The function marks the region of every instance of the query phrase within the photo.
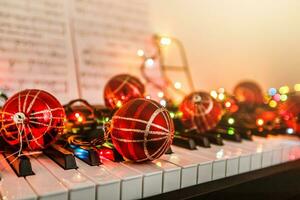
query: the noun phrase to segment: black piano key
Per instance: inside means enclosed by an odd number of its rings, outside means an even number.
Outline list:
[[[253,140],[251,131],[249,130],[243,130],[245,131],[241,130],[238,130],[240,135],[242,138],[243,139],[252,141]]]
[[[222,128],[218,128],[214,130],[217,134],[220,134],[222,138],[226,140],[230,140],[236,142],[242,142],[242,139],[240,135],[237,130],[237,129],[230,127],[226,129]]]
[[[178,135],[174,137],[173,141],[173,145],[174,145],[188,149],[192,150],[196,149],[196,145],[195,141],[191,138],[180,136],[178,136]]]
[[[173,152],[171,147],[169,147],[165,153],[166,154],[172,154]]]
[[[13,155],[13,151],[8,151],[6,150],[3,154],[6,160],[10,165],[11,167],[18,177],[22,177],[27,176],[34,175],[34,173],[31,166],[30,160],[28,156],[22,155],[18,157],[18,155]]]
[[[268,135],[266,131],[262,130],[255,129],[251,129],[252,136],[253,135],[261,137],[267,137]]]
[[[234,134],[221,134],[221,135],[223,139],[232,141],[237,142],[242,142],[242,138],[241,138],[240,134],[236,133]]]
[[[197,145],[207,148],[211,147],[210,142],[208,138],[199,134],[197,134],[192,137],[195,141]]]
[[[81,147],[75,146],[73,144],[71,148],[69,145],[68,149],[72,151],[76,157],[83,161],[91,166],[97,166],[101,164],[100,157],[98,151],[94,149]]]
[[[54,161],[64,169],[66,170],[71,169],[76,169],[77,167],[76,161],[73,153],[68,150],[65,149],[59,145],[55,144],[53,145],[52,145],[43,151],[45,155],[46,155]]]
[[[216,133],[212,131],[208,131],[210,132],[207,132],[203,134],[210,142],[210,143],[221,146],[224,145],[223,140],[221,136],[221,134],[216,134]]]
[[[180,135],[186,137],[191,138],[195,141],[196,145],[201,146],[207,148],[211,147],[210,146],[210,142],[207,137],[204,136],[200,133],[195,132],[197,131],[191,131],[183,133]]]

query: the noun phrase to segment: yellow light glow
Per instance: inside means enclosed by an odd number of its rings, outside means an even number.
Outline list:
[[[277,106],[277,102],[275,100],[271,100],[269,103],[269,106],[273,108],[275,108]]]
[[[236,123],[235,122],[234,118],[229,118],[228,120],[228,124],[232,125],[232,124]]]
[[[78,118],[80,117],[80,114],[79,113],[75,113],[75,117]]]
[[[231,107],[231,104],[228,100],[225,104],[226,109],[227,108]]]
[[[77,119],[78,122],[82,122],[83,120],[83,119],[80,115]]]
[[[172,40],[170,38],[166,37],[162,37],[160,40],[160,44],[166,46],[171,44]]]
[[[257,119],[256,123],[258,126],[262,126],[264,124],[264,120],[259,118],[260,119]]]
[[[210,93],[210,94],[215,100],[218,96],[218,93],[214,90],[213,89]]]
[[[300,91],[300,84],[295,84],[294,86],[294,90],[298,92]]]
[[[148,68],[152,68],[154,65],[154,60],[151,58],[149,58],[145,60],[145,66]]]
[[[175,89],[181,89],[182,85],[180,82],[175,82],[174,85]]]
[[[288,98],[289,97],[285,94],[281,95],[280,96],[280,100],[282,101],[286,101]]]
[[[156,162],[156,164],[158,167],[162,167],[162,163],[160,162]]]
[[[157,93],[157,95],[159,98],[163,98],[164,97],[164,93],[161,91]]]
[[[143,50],[142,49],[138,49],[137,51],[137,55],[140,57],[144,56],[145,54]]]
[[[176,115],[172,112],[170,112],[171,119],[172,118],[176,117],[174,116]]]
[[[222,93],[221,92],[218,96],[218,99],[222,101],[223,100],[225,99],[225,95]]]
[[[279,93],[282,94],[287,94],[289,91],[289,87],[287,86],[283,86],[279,88]]]
[[[122,107],[122,102],[121,101],[117,101],[116,107],[118,108]]]

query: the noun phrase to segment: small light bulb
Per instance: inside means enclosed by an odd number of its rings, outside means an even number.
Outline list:
[[[287,128],[286,131],[287,134],[293,134],[294,133],[294,129],[292,128]]]
[[[163,98],[164,97],[164,93],[161,91],[157,93],[157,95],[159,98]]]
[[[180,82],[175,82],[174,85],[175,89],[181,89],[182,85]]]
[[[268,90],[268,94],[271,96],[274,96],[277,92],[276,88],[271,88]]]
[[[264,124],[264,120],[259,118],[260,119],[257,119],[256,123],[258,126],[262,126]]]
[[[225,99],[225,95],[222,93],[221,92],[218,96],[218,99],[222,101],[223,100]]]
[[[143,50],[142,49],[138,49],[137,51],[137,55],[140,57],[144,56],[145,54]]]
[[[285,94],[289,93],[289,87],[287,86],[283,86],[279,88],[279,93],[281,94]]]
[[[166,46],[171,44],[172,40],[170,38],[166,37],[162,37],[160,40],[160,44]]]
[[[78,123],[79,122],[83,122],[83,118],[81,116],[77,118]]]
[[[171,119],[172,118],[176,117],[174,116],[176,115],[172,112],[170,112]]]
[[[147,99],[151,99],[151,97],[152,96],[148,95],[144,97]]]
[[[145,65],[147,68],[152,68],[154,65],[154,60],[152,58],[148,58],[147,60],[146,58]]]
[[[294,90],[298,92],[300,91],[300,84],[295,84],[294,86]]]
[[[231,102],[227,101],[225,104],[225,106],[226,108],[230,108],[231,106]]]
[[[236,123],[235,122],[234,118],[229,118],[228,120],[228,124],[232,125],[232,124]]]
[[[216,91],[214,90],[213,89],[210,93],[210,94],[215,100],[218,96],[218,95]]]
[[[271,100],[269,103],[269,106],[273,108],[275,108],[277,106],[277,102],[275,100]]]
[[[164,107],[166,107],[167,102],[165,101],[167,100],[162,99],[161,101],[160,99],[160,104]]]
[[[289,97],[285,94],[281,95],[280,96],[280,100],[282,101],[286,101],[288,98]]]

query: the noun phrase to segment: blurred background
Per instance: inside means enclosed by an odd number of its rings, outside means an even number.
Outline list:
[[[256,80],[266,92],[269,87],[279,88],[284,85],[292,87],[299,81],[300,67],[300,2],[296,0],[220,0],[166,0],[162,1],[130,0],[126,1],[118,0],[43,0],[39,1],[33,0],[22,1],[14,0],[0,0],[0,89],[9,95],[26,88],[35,88],[46,89],[57,96],[61,101],[66,102],[79,96],[87,99],[92,103],[103,103],[102,97],[104,84],[115,74],[126,73],[142,77],[140,68],[144,61],[140,57],[146,55],[151,57],[153,50],[152,38],[153,34],[158,34],[176,38],[180,41],[184,48],[195,88],[208,91],[222,87],[230,91],[241,80]],[[171,65],[181,65],[182,60],[176,48],[174,50],[166,49],[165,61]],[[187,78],[178,74],[171,75],[173,82],[181,82],[184,90],[190,90],[189,86],[185,84]],[[151,75],[152,79],[160,76],[153,66]],[[150,60],[150,66],[155,64]]]

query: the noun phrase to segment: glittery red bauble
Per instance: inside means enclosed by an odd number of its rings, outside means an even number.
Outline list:
[[[287,101],[281,104],[279,108],[279,113],[282,117],[283,120],[288,128],[292,128],[293,130],[293,132],[300,134],[300,96],[296,96],[296,95],[294,96],[289,96]]]
[[[124,105],[116,112],[112,118],[111,131],[111,136],[113,144],[121,155],[126,158],[133,161],[140,162],[157,159],[158,158],[165,153],[170,146],[174,135],[174,127],[173,122],[167,110],[155,101],[146,99],[138,98],[130,101]]]
[[[202,133],[206,131],[210,130],[216,127],[222,116],[222,107],[220,103],[219,103],[211,97],[208,93],[204,92],[194,92],[184,98],[179,108],[182,113],[182,119],[181,117],[182,122],[187,129],[195,129],[199,132]]]
[[[144,90],[144,85],[141,83],[139,79],[133,76],[126,74],[123,74],[115,76],[109,80],[104,89],[104,93],[105,105],[109,108],[114,109],[120,107],[130,100],[132,99],[139,98],[143,97],[145,89]]]
[[[249,81],[245,81],[240,83],[234,88],[234,92],[233,92],[236,98],[239,102],[244,103],[248,106],[251,106],[257,104],[262,104],[264,99],[262,90],[259,85],[254,82]]]
[[[32,89],[33,90],[25,90],[18,93],[13,96],[5,103],[1,112],[0,111],[1,133],[2,138],[10,145],[17,146],[21,149],[34,150],[39,150],[43,149],[56,140],[56,136],[61,133],[63,133],[65,113],[63,107],[55,97],[45,91]]]

